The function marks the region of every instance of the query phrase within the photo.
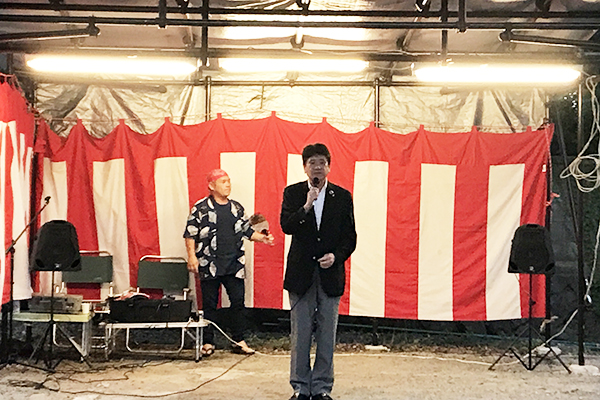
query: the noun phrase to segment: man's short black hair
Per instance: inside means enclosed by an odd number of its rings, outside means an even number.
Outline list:
[[[313,143],[315,144],[310,144],[304,147],[302,153],[303,165],[307,165],[306,164],[309,158],[316,155],[321,155],[327,158],[327,162],[330,166],[331,162],[331,157],[330,153],[328,149],[324,144],[320,143]]]

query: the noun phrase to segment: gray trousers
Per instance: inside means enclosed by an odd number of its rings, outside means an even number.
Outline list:
[[[338,310],[340,297],[328,297],[321,287],[318,273],[316,273],[313,284],[303,296],[293,293],[289,293],[291,312],[291,356],[290,383],[295,393],[299,393],[309,396],[325,393],[330,394],[333,386],[334,378],[333,357],[336,341],[336,331],[338,319]],[[313,330],[316,344],[316,355],[314,363],[311,369],[310,351],[312,342]]]

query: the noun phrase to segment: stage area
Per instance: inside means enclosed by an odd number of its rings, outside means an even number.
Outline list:
[[[133,358],[126,354],[108,362],[97,360],[93,362],[94,370],[86,373],[87,367],[72,360],[61,362],[55,375],[13,363],[0,370],[0,397],[4,400],[35,400],[58,399],[96,400],[147,398],[222,400],[287,400],[292,393],[288,382],[289,354],[285,352],[258,353],[252,356],[243,356],[220,350],[210,357],[196,363],[190,350],[185,350],[182,359],[174,360],[157,358],[152,360]],[[493,372],[487,368],[499,355],[491,351],[487,354],[457,349],[449,351],[431,349],[406,352],[376,352],[359,349],[345,349],[335,354],[336,380],[333,397],[338,400],[434,400],[504,399],[535,400],[550,399],[555,400],[598,399],[600,391],[600,376],[587,373],[570,374],[555,360],[544,361],[533,371],[528,371],[511,357],[505,357]],[[586,357],[586,365],[600,367],[600,354]],[[560,355],[568,365],[577,363],[576,353]]]

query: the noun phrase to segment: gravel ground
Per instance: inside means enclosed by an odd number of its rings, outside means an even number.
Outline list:
[[[364,350],[364,345],[341,345],[335,357],[336,381],[332,396],[338,400],[405,400],[441,399],[454,400],[487,399],[551,400],[600,399],[600,377],[596,367],[600,367],[600,355],[586,355],[586,368],[579,368],[577,373],[569,374],[553,356],[541,362],[534,371],[528,371],[511,355],[505,356],[493,370],[488,369],[502,352],[493,348],[484,351],[458,347],[448,348],[412,345],[409,350],[385,352]],[[0,397],[4,400],[38,400],[55,399],[98,400],[148,398],[222,400],[248,400],[252,399],[287,400],[292,393],[288,382],[289,352],[260,345],[258,353],[252,356],[240,356],[223,349],[197,363],[193,361],[192,350],[185,350],[178,359],[141,359],[119,350],[108,362],[92,356],[92,369],[73,360],[62,360],[54,374],[17,364],[9,364],[0,370]],[[576,354],[566,351],[559,356],[568,365],[577,364]]]

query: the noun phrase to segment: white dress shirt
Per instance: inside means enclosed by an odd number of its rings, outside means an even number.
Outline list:
[[[314,200],[313,204],[316,220],[317,225],[317,229],[320,229],[320,226],[324,204],[327,185],[328,181],[326,180],[324,185],[322,189],[320,191],[317,198]],[[309,182],[309,190],[312,186]]]

